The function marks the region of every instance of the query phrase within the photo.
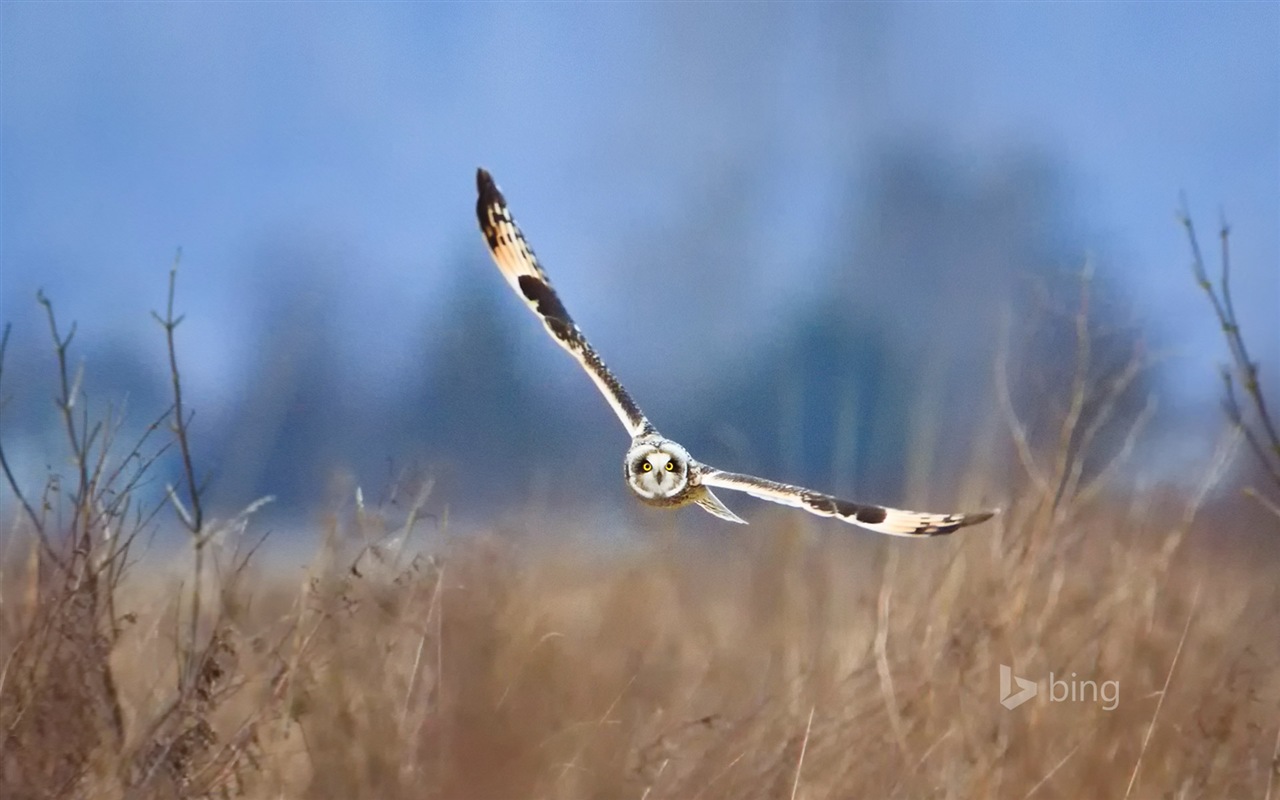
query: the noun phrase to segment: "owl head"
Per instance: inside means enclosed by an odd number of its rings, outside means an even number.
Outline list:
[[[646,437],[635,442],[625,456],[624,473],[629,486],[642,500],[662,500],[676,498],[688,488],[691,458],[687,450],[674,441],[656,437]]]

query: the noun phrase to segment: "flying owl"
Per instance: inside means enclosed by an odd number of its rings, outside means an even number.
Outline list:
[[[632,440],[622,465],[627,486],[645,504],[671,508],[694,504],[725,520],[747,524],[713,493],[712,487],[742,491],[757,498],[797,508],[890,535],[916,537],[939,536],[990,519],[995,512],[936,514],[903,510],[853,502],[805,488],[743,474],[725,471],[697,462],[683,446],[659,433],[586,339],[569,314],[514,219],[499,188],[486,170],[477,170],[478,197],[476,210],[480,228],[493,258],[507,282],[538,317],[554,340],[576,359],[616,413]]]

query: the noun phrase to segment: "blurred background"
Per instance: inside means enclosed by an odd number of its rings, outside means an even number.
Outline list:
[[[1093,381],[1114,380],[1137,351],[1150,361],[1122,395],[1112,449],[1154,396],[1153,416],[1125,479],[1165,483],[1196,478],[1223,427],[1215,368],[1227,351],[1189,268],[1190,254],[1176,215],[1183,195],[1211,252],[1221,213],[1233,224],[1233,283],[1240,320],[1264,365],[1280,358],[1280,7],[1275,4],[482,4],[4,4],[0,16],[0,314],[13,328],[4,378],[3,438],[23,480],[38,489],[47,470],[66,469],[54,411],[51,348],[36,290],[52,298],[62,323],[79,322],[73,361],[85,363],[88,405],[127,404],[128,424],[138,431],[169,404],[163,334],[149,313],[163,308],[168,270],[181,247],[178,344],[197,455],[215,507],[229,510],[271,493],[276,515],[305,519],[360,487],[373,500],[411,474],[431,475],[452,519],[481,522],[529,508],[635,513],[619,475],[626,437],[589,382],[506,287],[487,255],[474,220],[475,167],[492,170],[572,314],[661,430],[710,463],[888,503],[951,503],[972,465],[1014,477],[995,379],[997,362],[1008,367],[1011,399],[1030,422],[1065,405],[1082,268],[1092,266]]]

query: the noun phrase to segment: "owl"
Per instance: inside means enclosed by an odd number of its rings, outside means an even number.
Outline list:
[[[479,225],[491,255],[508,284],[540,320],[552,338],[575,358],[615,412],[632,440],[623,462],[623,474],[628,487],[639,500],[655,507],[674,508],[694,504],[727,521],[745,524],[744,520],[728,508],[713,492],[713,488],[735,490],[766,500],[890,535],[913,537],[937,536],[990,519],[995,512],[937,514],[916,512],[850,501],[809,489],[712,467],[695,460],[685,447],[659,433],[615,376],[610,371],[569,314],[509,210],[504,197],[487,170],[477,170],[478,199],[476,209]]]

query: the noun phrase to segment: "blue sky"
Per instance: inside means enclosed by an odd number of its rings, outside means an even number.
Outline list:
[[[718,167],[737,162],[756,164],[770,192],[747,210],[755,222],[748,244],[768,268],[754,268],[726,308],[710,302],[699,332],[711,342],[755,334],[760,309],[806,303],[804,276],[823,255],[840,192],[831,166],[849,169],[878,141],[926,136],[962,162],[991,163],[1013,148],[1032,147],[1054,156],[1070,180],[1074,215],[1114,261],[1141,314],[1162,327],[1189,370],[1208,369],[1223,351],[1185,269],[1186,253],[1172,214],[1183,190],[1207,234],[1221,206],[1235,225],[1241,313],[1261,343],[1280,341],[1280,38],[1280,6],[1273,3],[938,4],[850,5],[70,3],[5,3],[0,8],[0,314],[18,323],[18,346],[39,343],[30,297],[41,285],[89,336],[156,347],[148,311],[161,303],[164,273],[176,247],[184,248],[184,347],[193,394],[215,404],[232,394],[257,330],[243,323],[267,277],[258,254],[273,242],[304,240],[317,252],[337,254],[319,280],[333,296],[335,338],[365,380],[387,382],[415,368],[422,321],[454,281],[458,256],[480,248],[472,214],[476,165],[494,171],[579,319],[603,351],[640,380],[672,365],[625,331],[637,293],[658,301],[700,285],[671,247]],[[652,274],[609,268],[623,247],[651,252]],[[530,358],[558,359],[560,354],[536,340]]]

